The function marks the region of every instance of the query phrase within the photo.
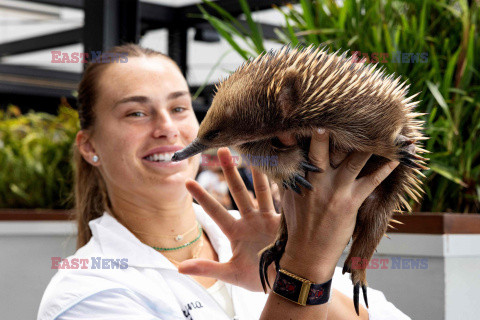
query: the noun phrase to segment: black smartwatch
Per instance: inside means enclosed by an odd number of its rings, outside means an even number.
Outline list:
[[[281,268],[277,273],[277,274],[272,291],[277,294],[291,301],[303,306],[310,305],[316,305],[323,304],[329,301],[332,279],[322,284],[317,284],[296,275]]]

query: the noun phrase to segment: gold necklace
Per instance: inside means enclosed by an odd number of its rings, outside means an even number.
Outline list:
[[[196,230],[199,224],[197,220],[196,223],[191,229],[182,234],[174,235],[155,235],[155,238],[172,238],[172,236],[175,241],[180,241],[187,235],[193,231]],[[135,230],[131,230],[136,234],[146,234],[150,235],[151,233],[140,232]]]
[[[191,258],[184,260],[194,259],[198,258],[200,254],[204,244],[203,237],[201,237],[198,245],[196,249]],[[169,258],[163,253],[164,256],[176,266],[178,267],[181,262],[184,262],[182,261],[178,261],[171,258]]]
[[[175,242],[176,241],[180,241],[187,235],[193,231],[197,229],[198,225],[198,221],[196,221],[196,224],[190,229],[184,233],[182,234],[175,235],[161,236],[156,236],[159,238],[169,238],[174,237]]]

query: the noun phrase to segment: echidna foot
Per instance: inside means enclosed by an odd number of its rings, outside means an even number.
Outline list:
[[[396,145],[400,147],[399,153],[399,162],[411,168],[418,169],[426,170],[430,168],[423,165],[428,159],[420,156],[415,153],[415,148],[414,141],[409,139],[402,135],[397,135]]]
[[[351,264],[351,259],[347,259],[344,264],[344,266],[342,270],[342,274],[345,274],[346,272],[351,273],[351,278],[354,285],[353,292],[353,299],[354,305],[357,315],[359,315],[359,290],[361,285],[366,308],[368,308],[367,288],[366,275],[366,269],[352,269]]]

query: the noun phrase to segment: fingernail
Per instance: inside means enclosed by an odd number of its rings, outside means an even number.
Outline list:
[[[391,161],[389,164],[390,168],[394,169],[395,168],[398,166],[399,162],[397,161]]]
[[[318,128],[317,131],[320,135],[325,133],[325,129],[323,128]]]

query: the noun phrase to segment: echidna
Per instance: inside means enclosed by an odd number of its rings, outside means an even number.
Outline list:
[[[173,160],[180,161],[211,147],[233,146],[241,154],[269,157],[278,156],[276,166],[267,161],[262,162],[259,169],[276,182],[301,193],[300,186],[312,188],[305,178],[305,171],[320,171],[308,162],[307,157],[312,131],[320,127],[328,130],[330,139],[330,159],[355,151],[373,153],[357,178],[371,174],[390,160],[397,160],[401,163],[375,190],[363,203],[358,213],[350,251],[343,268],[343,273],[350,272],[354,288],[354,304],[358,315],[359,289],[361,285],[367,307],[366,285],[366,269],[351,268],[352,257],[369,260],[386,231],[394,211],[401,211],[403,207],[412,211],[404,196],[408,195],[417,202],[421,197],[421,182],[416,175],[422,175],[419,169],[429,169],[424,166],[426,159],[415,153],[428,152],[421,148],[419,141],[426,139],[421,132],[423,122],[414,118],[424,114],[412,112],[418,102],[413,100],[417,94],[407,98],[408,88],[406,81],[400,84],[400,77],[386,76],[385,71],[371,64],[356,63],[346,56],[346,52],[339,56],[337,52],[329,54],[325,48],[311,46],[307,48],[291,47],[287,45],[276,51],[272,50],[246,62],[227,78],[220,82],[212,104],[200,126],[198,136],[189,146],[175,153]],[[266,279],[268,286],[267,268],[274,261],[277,269],[287,241],[287,229],[283,218],[276,241],[262,252],[260,262],[260,276],[264,290]],[[292,146],[283,145],[277,136],[286,132],[293,133],[299,144]],[[331,166],[336,167],[340,164],[331,159]]]

